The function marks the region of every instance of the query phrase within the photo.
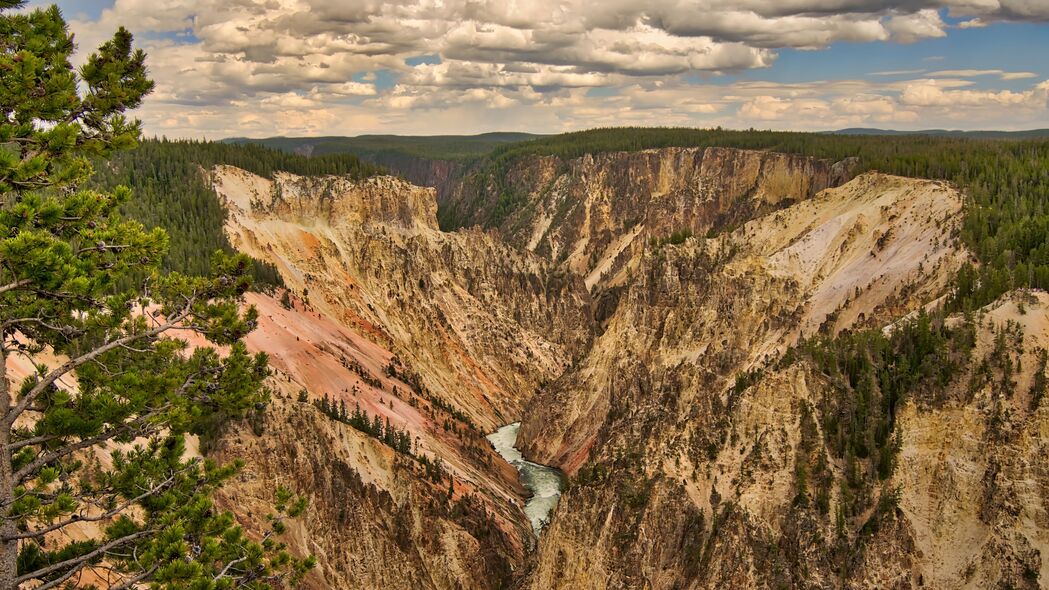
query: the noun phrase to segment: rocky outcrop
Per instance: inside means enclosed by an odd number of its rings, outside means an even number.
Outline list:
[[[841,184],[849,178],[853,161],[836,163],[800,156],[758,151],[718,148],[667,148],[634,152],[603,153],[566,161],[555,156],[537,156],[515,159],[492,173],[484,169],[464,178],[461,186],[450,194],[442,204],[442,216],[457,219],[462,226],[479,225],[499,228],[508,242],[567,266],[585,278],[588,288],[621,285],[626,279],[626,270],[648,242],[686,233],[703,236],[709,231],[730,228],[760,214],[807,199],[823,189]]]
[[[538,462],[554,463],[573,473],[583,462],[616,399],[624,395],[644,396],[652,389],[651,376],[662,371],[690,372],[702,378],[688,395],[696,395],[743,371],[775,358],[802,336],[822,330],[832,333],[856,325],[881,325],[941,295],[954,271],[968,258],[951,236],[961,217],[961,196],[941,183],[870,174],[786,209],[760,217],[715,238],[691,238],[681,245],[652,246],[640,257],[640,265],[605,333],[596,342],[586,358],[543,393],[548,398],[538,402],[556,413],[525,419],[519,440]],[[666,385],[677,393],[691,388],[679,383]],[[691,398],[678,402],[688,408]]]
[[[308,495],[316,512],[294,527],[293,549],[321,557],[311,587],[603,589],[608,588],[1036,588],[1046,580],[1049,522],[1044,352],[1049,346],[1045,293],[1012,293],[973,318],[954,318],[967,345],[952,353],[950,377],[911,386],[891,408],[881,444],[893,437],[893,462],[881,466],[869,449],[842,449],[837,420],[867,420],[843,395],[861,389],[798,351],[808,344],[869,328],[890,335],[944,297],[958,268],[973,258],[959,243],[962,195],[945,183],[866,173],[850,180],[853,164],[742,150],[672,148],[576,158],[532,157],[499,163],[494,173],[467,172],[442,202],[442,214],[494,230],[439,231],[435,192],[387,176],[356,182],[333,178],[308,179],[278,174],[272,182],[229,167],[212,171],[215,189],[230,211],[227,230],[236,248],[277,265],[294,294],[289,303],[252,295],[263,314],[249,344],[272,355],[277,396],[270,412],[216,443],[218,456],[245,457],[249,466],[224,499],[251,528],[271,488],[283,482]],[[534,551],[515,472],[484,443],[482,433],[523,417],[519,443],[528,458],[564,469],[572,479]],[[442,460],[446,474],[435,481],[412,459],[296,400],[304,387],[310,401],[325,393],[411,432],[418,455]]]
[[[957,362],[966,370],[936,391],[914,390],[899,413],[900,463],[889,481],[843,485],[855,469],[826,442],[841,389],[807,361],[783,362],[783,353],[801,338],[849,329],[886,326],[937,299],[968,255],[952,237],[961,215],[961,195],[942,183],[867,174],[806,201],[755,219],[726,234],[647,250],[612,319],[587,356],[538,397],[521,430],[520,443],[529,457],[561,466],[575,476],[540,543],[527,588],[924,587],[1037,587],[1045,561],[1045,472],[1037,454],[1044,452],[1045,410],[1022,395],[1040,370],[1036,349],[1046,347],[1044,293],[1027,302],[1027,320],[1008,337],[1013,360],[992,362],[986,386],[977,387],[989,345],[1002,342],[1000,315],[1017,316],[1006,301],[987,310],[970,357]],[[997,366],[1011,367],[1013,386],[995,388]]]
[[[1042,292],[1013,292],[983,310],[978,319],[977,339],[967,374],[940,404],[919,397],[906,405],[900,415],[901,454],[893,482],[900,490],[899,508],[917,556],[912,577],[932,588],[1044,588],[1049,582],[1049,420],[1049,401],[1045,400],[1046,352],[1049,348],[1049,294]],[[885,565],[871,559],[867,572]]]
[[[445,233],[438,230],[433,189],[423,189],[389,176],[354,182],[336,178],[311,179],[279,174],[274,182],[227,166],[213,171],[213,186],[229,211],[227,231],[235,248],[275,264],[289,285],[319,311],[372,336],[374,340],[393,351],[405,367],[418,374],[425,389],[461,410],[487,432],[521,414],[522,405],[541,384],[558,376],[569,361],[586,347],[590,337],[590,300],[580,280],[533,255],[516,251],[479,231]]]

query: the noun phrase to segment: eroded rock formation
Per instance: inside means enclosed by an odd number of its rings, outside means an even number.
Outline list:
[[[972,320],[972,344],[947,382],[913,390],[890,413],[899,451],[883,478],[859,481],[852,461],[876,459],[842,455],[829,431],[844,387],[805,356],[784,356],[805,339],[862,329],[891,330],[942,301],[959,266],[973,258],[957,241],[963,196],[944,183],[868,174],[852,178],[853,164],[743,150],[672,148],[578,158],[530,157],[511,161],[495,175],[463,172],[463,178],[442,177],[443,215],[473,229],[443,232],[438,228],[436,193],[387,176],[360,181],[278,175],[273,182],[226,166],[211,171],[214,188],[230,212],[227,229],[234,247],[278,266],[293,295],[283,306],[275,297],[252,296],[264,319],[249,343],[273,358],[275,402],[260,424],[245,424],[214,444],[218,457],[245,457],[249,467],[225,498],[250,528],[264,509],[268,490],[283,482],[309,495],[314,511],[294,528],[293,548],[321,559],[309,582],[315,587],[434,588],[697,588],[750,587],[874,588],[1037,587],[1049,578],[1047,404],[1033,401],[1049,340],[1045,293],[1012,293]],[[523,418],[520,443],[530,459],[560,467],[574,477],[537,546],[520,508],[522,491],[512,469],[485,444],[482,433]],[[311,402],[325,395],[410,431],[419,456],[442,459],[447,476],[434,479],[419,462],[318,411]]]

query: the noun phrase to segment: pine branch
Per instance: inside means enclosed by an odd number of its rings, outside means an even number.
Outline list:
[[[188,299],[184,308],[165,323],[143,332],[131,334],[108,342],[78,357],[69,360],[50,372],[33,387],[6,416],[0,423],[0,427],[9,428],[13,425],[15,420],[26,410],[36,397],[45,391],[61,377],[80,366],[111,350],[145,338],[156,336],[174,327],[190,315],[193,299]]]
[[[83,568],[86,563],[120,545],[154,534],[155,530],[142,530],[111,541],[84,555],[63,561],[20,576],[14,580],[16,585],[71,567],[71,572],[76,572]],[[36,590],[53,587],[73,575],[67,572],[62,579],[51,581],[47,585],[36,587]]]
[[[142,436],[156,432],[156,428],[152,429],[142,428],[147,424],[149,419],[159,415],[170,406],[164,405],[138,417],[134,420],[123,424],[119,427],[110,429],[100,434],[80,440],[50,453],[38,457],[18,470],[12,477],[15,482],[22,483],[28,479],[42,467],[50,463],[83,449],[91,447],[125,434],[134,434]]]
[[[175,481],[175,476],[188,470],[190,467],[186,467],[159,484],[137,496],[101,514],[94,516],[87,516],[75,515],[62,521],[37,530],[0,537],[0,542],[7,542],[40,537],[76,523],[87,522],[97,522],[107,520],[124,511],[131,506],[171,485]]]

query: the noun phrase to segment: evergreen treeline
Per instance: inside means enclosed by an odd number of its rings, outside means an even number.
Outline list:
[[[407,429],[401,430],[392,425],[387,417],[385,422],[377,415],[371,418],[356,403],[353,412],[348,412],[345,401],[341,400],[337,403],[326,394],[321,400],[314,402],[318,409],[332,419],[349,425],[356,429],[381,441],[398,452],[409,456],[413,456],[411,435]]]
[[[169,234],[170,246],[162,265],[163,270],[198,275],[208,274],[212,254],[218,250],[229,252],[234,251],[223,231],[226,213],[213,192],[203,172],[218,164],[232,165],[262,176],[271,177],[276,170],[305,175],[339,174],[362,178],[380,173],[381,169],[349,155],[336,155],[308,158],[253,145],[236,145],[210,142],[154,140],[142,141],[137,149],[121,153],[105,163],[96,163],[92,186],[108,190],[120,184],[131,188],[135,197],[123,209],[124,214],[143,223],[147,228],[161,227]],[[255,282],[264,286],[279,285],[282,281],[273,265],[254,260]]]
[[[439,456],[432,460],[425,454],[417,452],[413,445],[410,430],[394,427],[387,417],[384,422],[377,414],[370,418],[356,403],[353,412],[348,411],[345,401],[341,399],[338,403],[326,394],[321,400],[315,400],[313,403],[320,411],[333,420],[346,424],[382,442],[399,453],[417,460],[423,469],[423,477],[436,484],[442,483],[445,478],[449,479],[449,486],[454,485],[452,476],[445,471],[443,460]],[[299,396],[299,402],[306,402],[308,395],[304,389]]]
[[[724,147],[768,150],[838,160],[850,157],[860,158],[857,172],[876,171],[897,175],[950,181],[961,187],[969,198],[961,237],[982,263],[979,268],[965,268],[957,284],[957,293],[948,304],[955,311],[971,310],[987,304],[1012,288],[1025,287],[1049,289],[1049,147],[1049,140],[987,140],[916,135],[896,136],[866,136],[764,131],[703,130],[686,128],[607,128],[546,137],[496,148],[486,171],[507,194],[506,200],[515,204],[514,189],[499,182],[511,161],[528,155],[551,155],[569,159],[588,154],[670,147]],[[506,216],[492,215],[495,224]]]
[[[470,160],[485,156],[498,147],[539,137],[533,134],[513,132],[496,132],[469,136],[460,135],[426,136],[367,135],[353,137],[331,136],[327,137],[301,138],[278,137],[261,139],[234,138],[225,141],[240,144],[256,144],[293,153],[308,153],[313,156],[337,154],[352,154],[366,158],[373,158],[381,156],[401,155],[436,160]]]
[[[386,375],[404,382],[411,390],[415,394],[428,400],[432,406],[444,411],[455,419],[464,424],[472,431],[479,432],[478,428],[467,414],[457,407],[430,392],[422,383],[421,378],[418,374],[402,364],[398,356],[393,356],[385,368]],[[444,425],[444,430],[453,430],[452,424],[445,420]]]

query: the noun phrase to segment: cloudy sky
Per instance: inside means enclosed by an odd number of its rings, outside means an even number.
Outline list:
[[[138,113],[148,133],[173,137],[474,133],[499,130],[550,132],[626,124],[821,130],[860,126],[888,128],[1026,129],[1049,125],[1049,0],[176,0],[58,0],[82,50],[94,48],[120,24],[130,28],[146,51],[157,89]],[[51,3],[32,0],[31,7]]]

